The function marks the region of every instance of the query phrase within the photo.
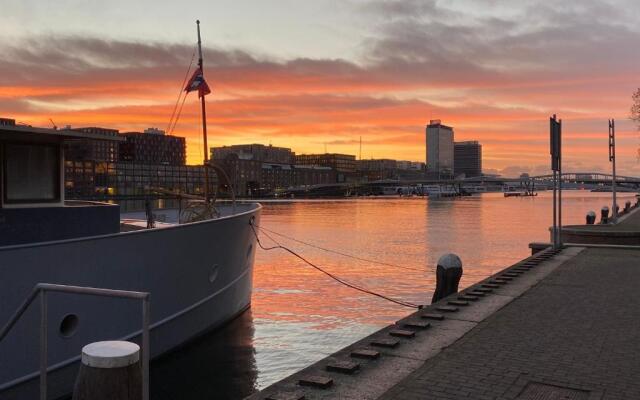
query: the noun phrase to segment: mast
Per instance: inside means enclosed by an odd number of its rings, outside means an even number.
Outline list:
[[[203,134],[204,158],[203,162],[205,183],[204,192],[205,202],[209,202],[209,176],[208,163],[209,159],[208,154],[207,131],[206,117],[205,96],[201,95],[200,97],[201,101],[202,126]],[[200,21],[198,19],[196,22],[197,26],[198,46],[198,52],[199,56],[198,65],[201,73],[204,79],[203,66],[203,61],[201,45],[200,25]]]

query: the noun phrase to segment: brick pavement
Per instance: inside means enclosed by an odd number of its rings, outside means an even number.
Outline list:
[[[590,248],[584,251],[558,268],[541,282],[479,324],[459,340],[432,358],[383,395],[380,399],[479,399],[640,399],[640,250]]]

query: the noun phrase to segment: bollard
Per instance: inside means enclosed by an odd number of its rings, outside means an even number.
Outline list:
[[[601,224],[605,224],[608,223],[609,208],[607,206],[603,206],[601,210]]]
[[[596,213],[593,211],[589,211],[586,216],[586,224],[595,224],[596,218]]]
[[[142,400],[142,376],[140,362],[140,349],[137,344],[124,341],[104,341],[92,343],[83,347],[82,352],[82,360],[79,372],[75,384],[72,400]]]
[[[460,259],[457,255],[449,253],[441,256],[437,263],[436,278],[436,289],[433,295],[432,304],[458,291],[458,286],[463,272],[462,263]]]
[[[631,208],[631,203],[630,201],[626,201],[625,205],[624,210],[625,213],[629,212]]]

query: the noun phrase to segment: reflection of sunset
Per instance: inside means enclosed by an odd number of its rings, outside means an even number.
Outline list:
[[[435,283],[435,264],[441,255],[448,252],[457,253],[463,261],[464,271],[461,286],[466,287],[529,255],[528,242],[548,240],[548,227],[550,223],[550,192],[541,192],[537,198],[505,199],[500,193],[450,200],[396,199],[379,199],[328,202],[314,201],[266,203],[261,225],[276,232],[326,248],[411,269],[410,270],[378,265],[343,257],[272,235],[279,241],[331,272],[348,281],[387,295],[419,304],[429,304]],[[342,286],[283,251],[275,250],[267,252],[261,250],[257,253],[252,310],[255,318],[263,321],[301,323],[314,330],[330,330],[352,325],[379,326],[391,323],[412,311]],[[607,194],[581,192],[566,192],[563,205],[565,223],[582,223],[587,210],[597,210],[610,199]],[[271,242],[265,237],[261,236],[265,246]]]

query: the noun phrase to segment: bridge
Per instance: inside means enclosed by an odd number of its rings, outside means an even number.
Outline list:
[[[551,188],[554,176],[550,175],[524,176],[514,178],[494,176],[485,176],[457,179],[424,179],[396,180],[390,179],[374,181],[335,183],[295,187],[287,189],[284,194],[335,195],[344,195],[350,193],[367,193],[386,187],[407,187],[425,185],[450,185],[458,188],[475,185],[492,186],[520,186],[524,188]],[[562,182],[570,188],[579,187],[587,189],[604,188],[612,184],[612,175],[599,172],[568,172],[561,175]],[[640,190],[640,177],[616,176],[616,183],[622,188],[630,190]]]

